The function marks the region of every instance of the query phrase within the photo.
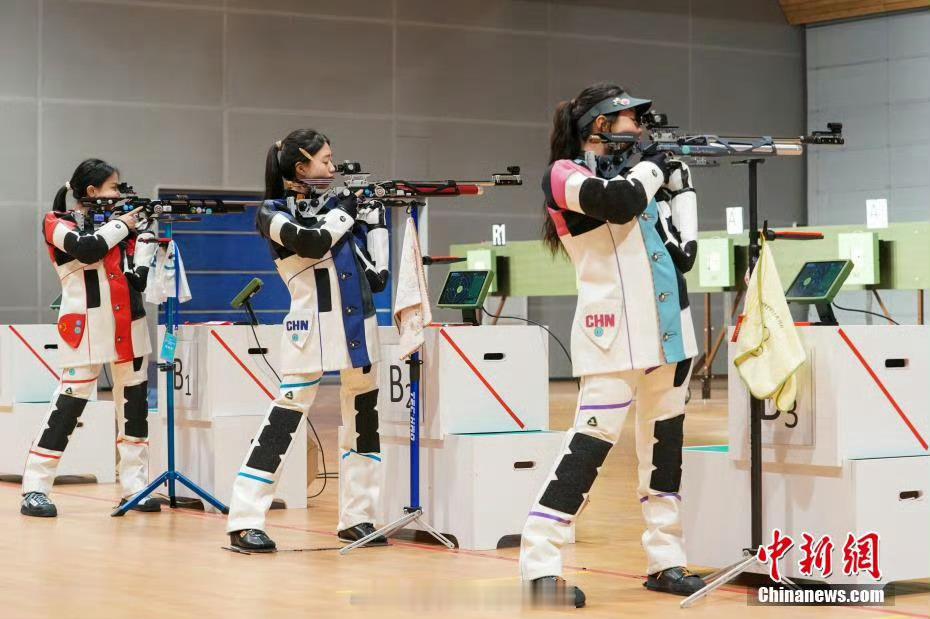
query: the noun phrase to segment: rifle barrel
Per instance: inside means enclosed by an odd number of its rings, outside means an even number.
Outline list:
[[[656,142],[656,148],[661,151],[671,152],[676,155],[703,157],[713,157],[749,154],[763,156],[794,156],[803,155],[804,147],[800,139],[774,138],[770,140],[762,140],[740,137],[708,139],[706,143],[700,144],[682,144],[675,142]]]

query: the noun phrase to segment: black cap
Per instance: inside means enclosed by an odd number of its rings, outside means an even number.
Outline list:
[[[652,105],[652,100],[634,98],[622,90],[620,94],[606,99],[591,107],[577,122],[577,127],[579,131],[595,120],[599,115],[607,115],[619,112],[628,109],[635,109],[638,117],[648,111]]]

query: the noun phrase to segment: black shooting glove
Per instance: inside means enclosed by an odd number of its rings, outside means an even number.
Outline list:
[[[354,193],[347,189],[343,189],[337,196],[337,200],[336,207],[346,212],[351,218],[356,219],[358,215],[358,198]]]
[[[663,175],[663,183],[668,183],[672,169],[670,164],[669,153],[657,150],[657,144],[651,144],[643,151],[641,160],[655,164],[659,168]]]
[[[692,240],[680,246],[672,242],[666,242],[666,248],[671,256],[674,263],[681,273],[687,273],[693,268],[697,254],[697,242]]]

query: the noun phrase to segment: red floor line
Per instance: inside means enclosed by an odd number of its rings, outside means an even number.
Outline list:
[[[516,558],[487,554],[477,551],[471,551],[459,549],[453,550],[421,544],[396,540],[392,540],[392,544],[404,547],[430,551],[477,557],[515,563],[520,561]],[[587,568],[575,566],[564,566],[566,570],[570,570],[583,573],[591,573],[643,581],[643,576],[595,568]],[[930,619],[930,614],[911,613],[906,611],[890,610],[884,607],[858,607],[850,606],[849,608],[865,612],[880,613],[924,619]],[[186,516],[213,519],[225,519],[225,515],[186,509],[181,509],[171,512]],[[294,525],[280,524],[275,524],[268,527],[314,533],[332,537],[336,537],[335,532],[311,529]],[[115,503],[112,499],[84,495],[54,490],[55,494],[102,502]],[[718,590],[732,593],[745,594],[750,591],[751,587],[735,586],[722,586]],[[10,482],[0,482],[0,487],[19,488],[19,486]]]

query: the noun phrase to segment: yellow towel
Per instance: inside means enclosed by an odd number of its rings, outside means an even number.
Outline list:
[[[737,339],[734,363],[741,378],[753,396],[759,399],[773,398],[777,409],[783,412],[793,408],[797,393],[795,373],[806,360],[806,356],[788,307],[769,244],[763,241],[759,260],[748,283],[743,319]]]

